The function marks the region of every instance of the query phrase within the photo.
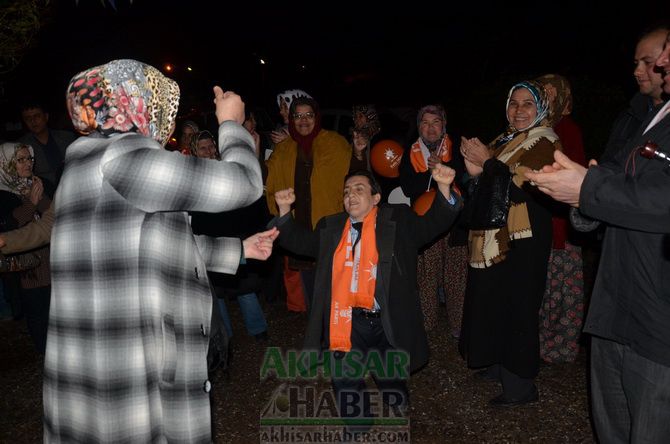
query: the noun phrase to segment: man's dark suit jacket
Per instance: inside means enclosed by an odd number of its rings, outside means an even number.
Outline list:
[[[408,352],[410,356],[410,370],[414,371],[426,364],[429,352],[417,284],[417,258],[419,249],[447,231],[455,220],[462,204],[459,198],[454,205],[449,204],[441,193],[437,192],[431,209],[421,218],[406,205],[383,205],[379,207],[376,226],[376,241],[379,257],[375,297],[382,310],[381,320],[386,335],[393,348]],[[290,214],[274,220],[280,231],[279,241],[283,247],[299,254],[313,257],[317,259],[313,306],[311,310],[304,345],[305,349],[315,349],[328,348],[329,328],[331,305],[331,291],[333,256],[341,238],[348,214],[344,212],[321,218],[314,231],[307,230],[295,224]]]

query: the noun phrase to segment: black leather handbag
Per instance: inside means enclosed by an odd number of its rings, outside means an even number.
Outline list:
[[[496,171],[486,171],[480,176],[474,191],[473,202],[473,207],[470,222],[470,229],[479,230],[495,229],[500,228],[506,225],[510,206],[510,190],[512,179],[512,174],[506,166],[503,168],[495,168]]]

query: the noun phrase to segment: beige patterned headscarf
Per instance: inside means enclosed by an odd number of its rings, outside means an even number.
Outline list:
[[[179,87],[175,81],[164,76],[161,72],[149,65],[130,59],[114,60],[106,64],[86,70],[73,77],[67,91],[67,105],[75,129],[84,134],[89,134],[95,131],[108,135],[115,133],[135,132],[153,138],[165,146],[174,129],[179,99]]]
[[[33,149],[30,145],[8,142],[0,145],[0,190],[7,191],[19,195],[24,195],[30,190],[30,179],[19,177],[17,170],[17,163],[16,154],[22,149],[28,149],[31,157],[35,155]]]

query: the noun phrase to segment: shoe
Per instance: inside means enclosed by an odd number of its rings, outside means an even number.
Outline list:
[[[492,375],[491,374],[488,369],[484,369],[478,371],[473,374],[473,378],[476,380],[480,381],[493,382],[499,382],[499,379]]]
[[[494,407],[511,407],[523,405],[536,402],[539,400],[539,396],[537,388],[534,385],[532,389],[528,395],[518,399],[512,398],[508,398],[503,394],[500,395],[490,400],[489,404]]]
[[[260,333],[255,335],[254,336],[257,342],[267,342],[269,339],[267,331],[264,331]]]

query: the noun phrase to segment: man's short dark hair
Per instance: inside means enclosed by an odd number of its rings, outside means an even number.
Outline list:
[[[48,110],[46,106],[42,102],[35,100],[29,100],[21,104],[20,111],[21,114],[25,111],[32,109],[40,109],[43,113],[48,113]]]
[[[371,187],[371,194],[373,195],[377,194],[381,194],[381,187],[371,172],[367,170],[357,170],[352,172],[351,172],[345,176],[344,181],[345,182],[352,177],[357,176],[362,176],[367,178]]]

